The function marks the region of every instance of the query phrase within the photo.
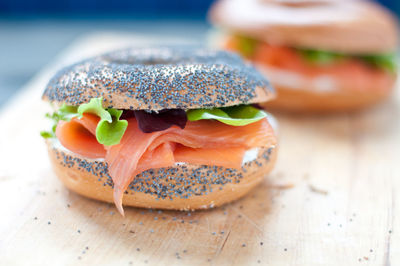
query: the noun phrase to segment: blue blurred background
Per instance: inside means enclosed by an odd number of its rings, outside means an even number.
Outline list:
[[[168,16],[175,15],[180,16],[204,18],[207,10],[213,0],[195,0],[191,1],[187,0],[144,0],[140,1],[130,0],[115,0],[111,1],[101,0],[63,0],[59,1],[45,0],[2,0],[0,4],[0,12],[12,15],[30,15],[45,14],[81,15],[93,15],[97,16],[124,15],[131,18],[137,17],[150,16],[154,17],[159,16]]]
[[[207,10],[213,0],[144,0],[140,1],[130,0],[114,0],[110,1],[104,0],[63,0],[59,1],[49,0],[0,0],[0,12],[4,15],[30,16],[43,15],[66,15],[70,16],[85,15],[85,16],[92,15],[96,16],[103,15],[109,16],[113,14],[117,16],[124,15],[131,18],[137,17],[150,16],[154,17],[161,16],[169,16],[174,15],[178,16],[204,18]],[[400,2],[396,0],[380,0],[379,2],[392,10],[399,10]]]
[[[39,70],[72,41],[80,36],[96,31],[114,31],[135,33],[156,34],[163,36],[185,36],[201,41],[205,36],[209,27],[206,21],[206,13],[213,0],[144,0],[138,1],[130,0],[6,0],[0,0],[0,107]],[[381,0],[380,2],[393,12],[399,15],[400,9],[400,0]]]

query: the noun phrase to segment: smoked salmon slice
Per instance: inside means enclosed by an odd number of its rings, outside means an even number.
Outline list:
[[[242,164],[244,154],[246,150],[244,147],[217,148],[192,148],[181,145],[176,149],[174,153],[174,157],[176,162],[183,162],[193,164],[202,165],[206,165],[210,164],[210,158],[212,158],[212,164],[222,166],[229,168],[240,168]]]
[[[56,135],[62,145],[71,151],[89,158],[104,158],[108,165],[109,173],[114,183],[114,202],[119,211],[123,215],[122,200],[123,194],[137,174],[153,168],[160,168],[173,166],[177,162],[205,165],[215,165],[230,168],[241,168],[244,154],[247,149],[274,145],[276,141],[273,130],[266,119],[244,126],[235,127],[212,120],[188,121],[184,130],[177,126],[173,126],[165,130],[148,133],[140,131],[136,118],[127,118],[128,126],[119,144],[111,146],[104,146],[98,143],[95,136],[96,128],[99,118],[94,115],[84,114],[81,119],[75,118],[68,122],[60,120],[56,130]]]
[[[104,158],[106,154],[106,150],[105,150],[103,145],[97,142],[95,135],[96,130],[96,126],[99,120],[96,116],[92,115],[86,115],[81,119],[75,119],[75,118],[68,122],[66,121],[60,121],[57,126],[56,131],[56,135],[62,145],[72,151],[85,157],[92,158]]]

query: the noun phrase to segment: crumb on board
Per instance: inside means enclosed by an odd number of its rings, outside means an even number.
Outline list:
[[[313,185],[309,184],[308,186],[311,192],[312,192],[324,195],[328,195],[329,192],[325,190],[318,188]]]
[[[268,185],[269,188],[282,190],[291,189],[295,186],[293,183],[289,183],[285,184],[274,184]]]

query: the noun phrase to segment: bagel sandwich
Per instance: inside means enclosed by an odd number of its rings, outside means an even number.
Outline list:
[[[259,108],[258,104],[271,99],[276,95],[267,80],[252,67],[243,63],[240,57],[230,52],[188,48],[157,47],[125,49],[98,56],[62,69],[49,82],[43,94],[43,99],[51,103],[54,108],[53,112],[46,115],[54,122],[51,130],[40,133],[46,140],[50,160],[56,175],[70,190],[87,197],[107,202],[114,202],[120,213],[124,214],[123,205],[148,208],[183,210],[207,209],[227,203],[240,198],[261,182],[274,166],[277,152],[277,141],[271,116]]]
[[[299,0],[271,0],[267,1],[251,0],[219,0],[210,8],[209,17],[211,22],[222,30],[216,45],[225,49],[237,52],[254,64],[257,69],[268,77],[277,92],[277,98],[264,104],[268,108],[299,112],[337,112],[362,109],[380,102],[389,97],[397,78],[396,55],[398,44],[398,35],[397,22],[390,12],[377,4],[367,1]]]

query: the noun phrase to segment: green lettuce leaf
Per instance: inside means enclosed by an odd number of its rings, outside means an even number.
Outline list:
[[[90,103],[83,104],[78,107],[77,111],[79,115],[79,118],[82,118],[83,114],[84,113],[88,113],[97,115],[100,119],[109,122],[107,123],[112,123],[112,117],[110,113],[107,110],[103,108],[102,104],[103,98],[101,97],[99,98],[93,98],[88,102]]]
[[[240,52],[244,57],[250,57],[253,55],[258,44],[258,41],[249,37],[241,36],[236,36],[237,40],[238,49]]]
[[[195,121],[205,119],[214,119],[226,124],[234,126],[242,126],[250,124],[258,121],[268,116],[264,111],[258,109],[250,105],[241,105],[239,106],[227,107],[223,108],[205,109],[196,109],[187,111],[187,116],[189,121]]]
[[[309,62],[322,65],[332,63],[345,58],[355,58],[360,60],[366,63],[395,74],[397,67],[396,60],[396,56],[393,54],[382,54],[360,55],[354,55],[338,53],[328,51],[316,50],[302,49],[298,49],[299,53],[303,56],[303,58]]]
[[[55,137],[54,132],[50,131],[41,131],[40,134],[42,137],[46,139]]]
[[[74,106],[71,106],[67,105],[64,103],[58,110],[58,112],[52,114],[58,116],[58,120],[57,123],[60,120],[69,121],[73,118],[78,116],[77,110],[78,108]]]
[[[384,69],[392,73],[395,73],[397,69],[396,58],[396,56],[392,54],[383,54],[379,55],[368,55],[360,56],[360,58],[364,61],[373,65],[379,68]]]
[[[305,59],[309,62],[316,64],[324,65],[325,64],[329,64],[341,59],[345,57],[344,55],[332,52],[318,50],[298,49],[298,50],[303,57]]]
[[[99,143],[108,146],[119,144],[120,141],[127,128],[128,122],[125,120],[120,120],[123,111],[111,108],[107,109],[103,108],[102,104],[103,98],[92,98],[89,103],[83,104],[78,107],[64,104],[55,112],[52,114],[46,114],[46,117],[51,119],[53,122],[52,132],[44,131],[40,132],[42,137],[47,138],[55,137],[56,126],[60,120],[69,121],[75,117],[82,118],[83,114],[86,113],[94,114],[101,118],[96,128],[96,138]]]
[[[118,120],[122,114],[123,110],[112,109],[108,109],[108,114],[112,117],[111,123],[105,119],[101,119],[98,124],[96,130],[96,137],[99,143],[109,146],[119,144],[127,128],[128,124],[127,120]]]
[[[109,146],[119,144],[121,139],[127,128],[128,122],[125,120],[119,120],[120,116],[121,116],[123,111],[111,108],[105,110],[102,105],[103,99],[102,97],[98,98],[92,98],[89,103],[84,104],[80,105],[77,111],[81,119],[84,113],[90,113],[96,115],[101,118],[96,128],[96,138],[98,142],[104,145]]]

